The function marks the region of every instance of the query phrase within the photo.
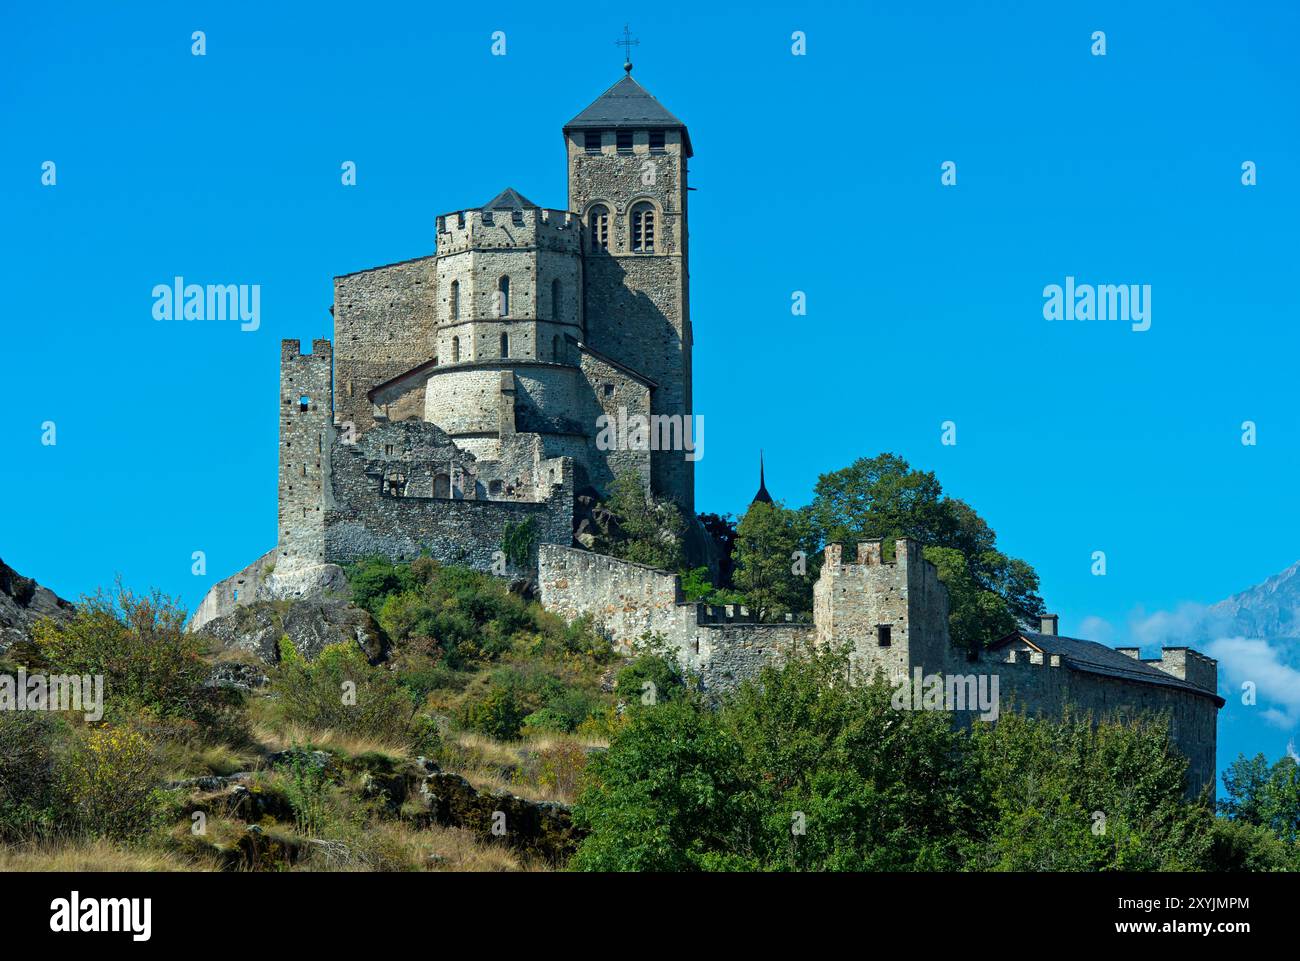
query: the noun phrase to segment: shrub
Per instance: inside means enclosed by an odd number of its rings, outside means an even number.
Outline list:
[[[352,591],[353,603],[367,610],[378,619],[381,606],[390,595],[409,590],[416,586],[417,577],[409,566],[396,565],[387,559],[376,557],[361,560],[348,566],[345,572]]]
[[[562,734],[571,732],[576,725],[570,716],[552,707],[545,707],[526,716],[523,721],[523,730],[525,734],[533,734],[556,733]]]
[[[273,677],[273,690],[279,694],[279,708],[285,720],[319,729],[326,729],[397,743],[408,743],[411,736],[410,725],[414,709],[411,699],[390,672],[370,666],[364,653],[352,643],[341,643],[325,647],[314,662],[307,662],[282,640],[282,660]]]
[[[513,686],[494,683],[482,698],[467,703],[462,710],[460,720],[464,726],[498,740],[515,740],[519,738],[521,726],[528,712],[521,704]]]
[[[119,583],[111,596],[102,591],[83,601],[70,621],[42,620],[34,628],[34,648],[52,672],[104,676],[107,717],[120,721],[137,711],[194,721],[210,731],[232,737],[237,733],[240,698],[231,690],[204,686],[210,671],[201,658],[201,640],[185,631],[186,613],[177,601],[156,592],[146,595],[134,594]]]
[[[57,827],[59,819],[60,788],[56,769],[69,736],[67,725],[59,717],[46,713],[24,712],[0,712],[0,840],[14,841],[47,835]]]
[[[119,840],[137,839],[156,827],[163,816],[164,794],[156,788],[162,774],[160,766],[146,738],[130,726],[104,726],[84,731],[68,757],[64,773],[66,794],[79,826],[89,833]]]

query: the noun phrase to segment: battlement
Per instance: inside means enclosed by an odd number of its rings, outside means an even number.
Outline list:
[[[856,545],[856,556],[854,561],[846,561],[844,557],[846,545],[838,543],[827,543],[824,552],[825,565],[823,569],[829,568],[833,577],[852,572],[851,568],[880,567],[901,567],[905,569],[909,566],[924,560],[920,543],[912,539],[899,537],[895,541],[895,560],[887,564],[883,559],[883,539],[878,538],[859,541]]]
[[[297,339],[282,339],[281,344],[281,357],[282,361],[298,358],[311,358],[317,360],[332,360],[333,350],[332,342],[328,339],[322,338],[312,340],[312,350],[305,353],[301,350],[301,341]]]
[[[572,212],[537,208],[526,208],[521,210],[464,210],[437,216],[436,227],[438,256],[442,256],[472,249],[528,249],[541,248],[559,252],[577,254],[580,250],[580,219]]]
[[[1009,651],[1004,663],[1058,668],[1062,666],[1062,657],[1058,654],[1045,655],[1044,653],[1036,651]]]

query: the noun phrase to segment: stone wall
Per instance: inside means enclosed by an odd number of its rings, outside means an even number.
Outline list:
[[[231,613],[240,605],[251,603],[256,597],[265,578],[267,569],[275,566],[278,550],[273,548],[244,569],[212,586],[193,613],[186,629],[196,631],[208,622]]]
[[[341,424],[354,424],[356,432],[364,432],[373,423],[371,402],[366,398],[366,391],[431,359],[436,351],[436,329],[435,304],[437,297],[435,258],[430,256],[335,277],[334,312],[338,394],[335,399],[336,420]],[[421,399],[418,395],[411,403],[419,405]]]
[[[280,563],[320,563],[324,558],[324,511],[327,506],[325,478],[329,476],[332,436],[332,347],[328,340],[318,339],[313,342],[311,354],[303,354],[298,340],[282,340],[279,409],[278,555]]]
[[[756,676],[764,665],[782,660],[795,646],[812,644],[812,626],[799,623],[756,624],[743,608],[723,610],[684,600],[678,575],[588,551],[545,544],[539,550],[538,577],[539,600],[545,608],[569,620],[589,613],[596,627],[621,653],[632,654],[639,645],[652,640],[667,645],[685,668],[698,674],[706,691],[722,692]]]
[[[332,477],[332,506],[325,518],[325,555],[331,563],[344,564],[368,556],[384,556],[394,560],[410,560],[426,552],[441,561],[491,571],[507,525],[534,521],[539,543],[570,543],[572,539],[573,463],[565,458],[538,459],[536,444],[526,448],[534,457],[524,481],[528,489],[507,495],[503,482],[500,500],[492,494],[493,473],[501,465],[479,462],[455,447],[445,433],[429,423],[411,422],[375,427],[352,445],[336,444]],[[395,490],[390,481],[399,470],[408,482],[421,478],[416,486]],[[422,483],[426,473],[439,485],[430,497]],[[535,498],[537,490],[545,490],[545,497]]]

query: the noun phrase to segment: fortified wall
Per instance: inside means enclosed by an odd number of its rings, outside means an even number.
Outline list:
[[[796,648],[813,643],[812,625],[797,622],[757,623],[744,607],[712,606],[686,600],[677,575],[643,565],[553,543],[539,546],[538,594],[543,607],[569,620],[590,613],[596,626],[619,652],[630,653],[640,644],[654,639],[665,643],[684,667],[699,674],[706,690],[723,691],[756,677],[765,664],[778,662]]]

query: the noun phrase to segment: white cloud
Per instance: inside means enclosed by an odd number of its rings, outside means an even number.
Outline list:
[[[1300,671],[1285,662],[1279,649],[1265,640],[1240,637],[1229,637],[1211,641],[1205,648],[1205,652],[1219,661],[1220,680],[1238,691],[1242,683],[1251,682],[1255,684],[1258,705],[1265,708],[1264,717],[1278,727],[1293,728],[1300,724]]]
[[[1090,615],[1084,617],[1079,624],[1079,637],[1084,639],[1093,640],[1106,645],[1112,645],[1115,634],[1114,628],[1106,619]]]

